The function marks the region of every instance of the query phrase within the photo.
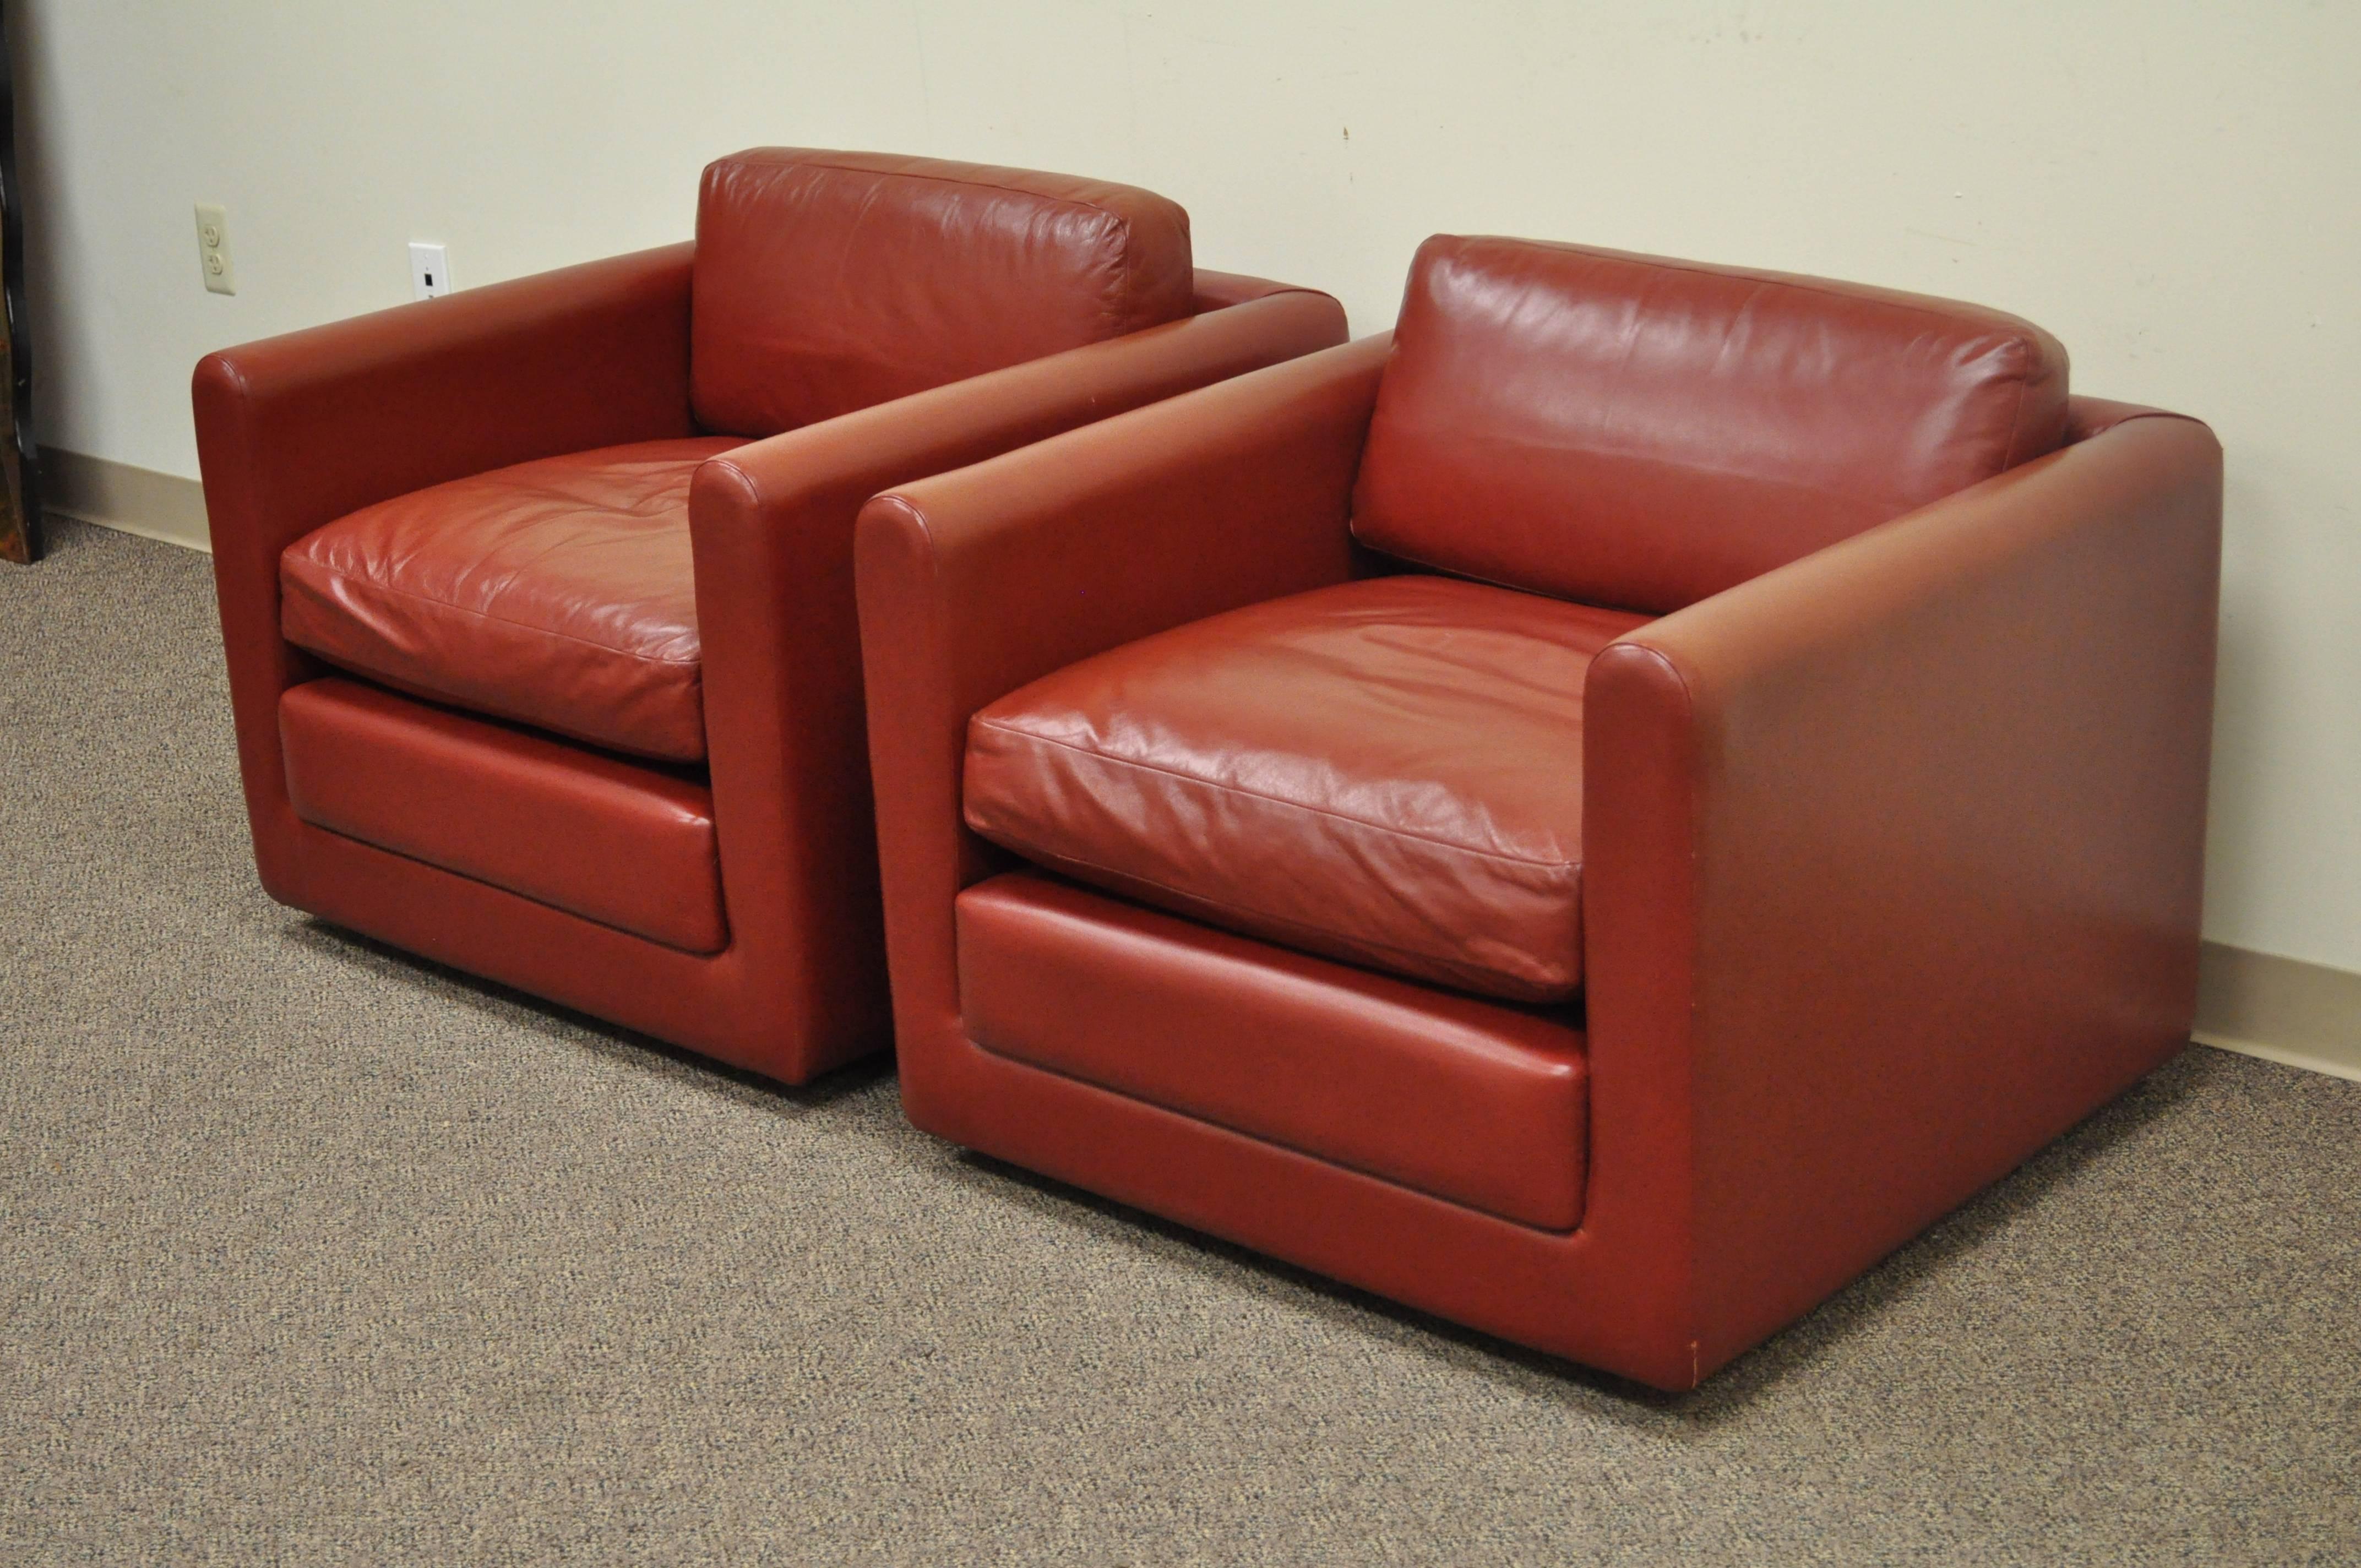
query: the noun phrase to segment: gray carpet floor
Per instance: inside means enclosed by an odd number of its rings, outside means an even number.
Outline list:
[[[2352,1563],[2361,1559],[2361,1086],[2197,1047],[1806,1321],[1689,1397],[1661,1398],[1488,1342],[952,1149],[906,1127],[882,1069],[784,1091],[370,945],[271,905],[250,872],[205,559],[126,536],[61,524],[52,559],[0,585],[0,1563]]]

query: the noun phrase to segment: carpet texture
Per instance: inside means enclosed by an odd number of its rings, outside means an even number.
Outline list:
[[[858,1069],[800,1092],[777,1090],[347,937],[265,899],[249,866],[205,559],[160,544],[61,523],[52,560],[0,581],[0,1563],[2355,1563],[2361,1554],[2361,1086],[2197,1047],[1806,1321],[1686,1398],[1660,1398],[1467,1334],[948,1147],[902,1124],[889,1071]]]

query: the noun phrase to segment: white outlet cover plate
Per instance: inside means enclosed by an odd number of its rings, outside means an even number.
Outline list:
[[[236,294],[236,276],[229,248],[225,208],[218,203],[196,203],[195,220],[200,247],[201,273],[206,291],[225,295]]]
[[[413,301],[441,297],[452,291],[445,245],[413,242],[409,245]]]

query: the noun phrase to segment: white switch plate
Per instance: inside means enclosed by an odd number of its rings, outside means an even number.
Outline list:
[[[443,296],[452,291],[445,245],[412,242],[409,247],[413,300],[425,300]]]
[[[225,295],[236,294],[235,272],[230,254],[225,207],[214,203],[197,203],[194,210],[200,249],[201,272],[206,291]]]

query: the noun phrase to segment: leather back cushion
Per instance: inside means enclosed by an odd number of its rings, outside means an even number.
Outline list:
[[[1446,236],[1429,239],[1416,257],[1356,492],[1354,532],[1368,546],[1445,571],[1588,602],[1665,614],[2058,447],[2065,430],[2068,357],[2053,337],[2019,318],[1980,307],[1840,283],[1538,242]]]
[[[704,171],[693,275],[691,382],[694,414],[706,429],[750,436],[773,434],[955,380],[1180,318],[1191,312],[1192,264],[1187,214],[1173,202],[1135,188],[1067,176],[888,155],[761,148],[719,159]]]

